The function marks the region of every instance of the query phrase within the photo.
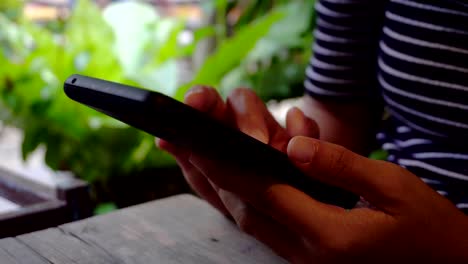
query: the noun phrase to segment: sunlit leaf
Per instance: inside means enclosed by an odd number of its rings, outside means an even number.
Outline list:
[[[139,70],[139,66],[145,58],[145,47],[148,41],[152,40],[152,32],[146,29],[150,26],[155,24],[158,19],[157,15],[154,11],[153,7],[148,4],[133,2],[122,2],[109,5],[103,12],[103,16],[105,20],[112,29],[115,35],[115,42],[113,46],[115,53],[119,55],[118,58],[124,70],[127,75],[134,75]]]
[[[277,12],[269,14],[253,24],[240,30],[234,37],[226,40],[218,47],[217,51],[207,58],[205,62],[194,78],[190,83],[183,86],[177,91],[176,98],[182,100],[183,96],[190,87],[195,84],[202,84],[206,85],[217,86],[225,74],[241,62],[246,55],[254,48],[258,40],[268,33],[271,25],[282,18],[284,14]]]
[[[109,213],[113,211],[117,210],[117,205],[113,203],[99,203],[94,210],[94,215],[100,215]]]

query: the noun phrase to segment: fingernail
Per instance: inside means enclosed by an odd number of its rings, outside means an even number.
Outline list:
[[[294,161],[301,163],[308,163],[312,161],[314,157],[317,150],[317,146],[313,139],[308,138],[304,137],[293,137],[295,138],[291,139],[288,145],[287,150],[288,156]]]
[[[216,94],[214,91],[210,91],[210,88],[205,86],[195,86],[187,92],[184,98],[184,102],[189,105],[203,112],[207,112],[216,106],[217,101]]]
[[[287,114],[292,115],[296,117],[299,115],[300,117],[302,112],[299,108],[295,106],[291,108],[290,108],[287,113]]]
[[[228,96],[230,102],[234,107],[238,113],[247,114],[251,111],[252,107],[252,104],[256,102],[254,98],[255,96],[251,90],[247,88],[238,88],[234,90],[233,90],[229,96],[229,98]]]
[[[190,96],[194,94],[199,94],[204,92],[205,88],[204,86],[198,85],[193,87],[188,91],[187,92],[184,97],[184,101]]]
[[[300,117],[300,112],[297,107],[293,107],[289,109],[286,114],[286,121],[290,121],[289,122],[297,120],[298,116]]]

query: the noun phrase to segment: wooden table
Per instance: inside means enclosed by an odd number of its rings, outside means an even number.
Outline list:
[[[0,240],[0,264],[35,264],[68,263],[90,264],[109,263],[194,263],[200,264],[209,263],[265,263],[272,264],[286,262],[275,255],[266,247],[247,235],[239,231],[236,226],[205,202],[191,195],[179,195],[168,198],[124,209],[104,215],[94,217],[53,228],[23,235],[13,238],[7,238]]]

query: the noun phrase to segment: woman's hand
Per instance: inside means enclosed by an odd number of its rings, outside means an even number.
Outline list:
[[[185,103],[198,110],[206,113],[212,117],[239,129],[245,133],[259,140],[285,152],[288,142],[291,137],[300,135],[312,137],[318,137],[319,133],[317,124],[312,120],[306,117],[299,108],[294,108],[289,111],[286,118],[287,122],[286,128],[281,127],[275,120],[267,109],[262,101],[256,96],[254,92],[248,89],[237,89],[229,95],[226,102],[223,101],[217,92],[212,88],[199,86],[191,89],[185,96]],[[199,195],[225,214],[229,214],[219,197],[216,191],[217,187],[195,167],[188,161],[191,154],[190,150],[177,147],[164,140],[158,140],[156,145],[172,154],[176,159],[178,164],[181,168],[187,181],[191,186]]]
[[[233,187],[222,184],[226,178],[235,180],[241,174],[246,178],[256,176],[225,166],[221,167],[214,162],[195,155],[191,159],[193,165],[222,188],[217,191],[223,203],[241,229],[268,245],[277,253],[294,263],[468,263],[468,219],[449,201],[431,189],[414,175],[399,166],[386,162],[371,160],[353,153],[339,146],[307,137],[295,137],[289,143],[287,152],[292,161],[308,176],[323,182],[346,189],[362,196],[370,202],[377,209],[361,208],[347,210],[318,202],[300,191],[284,184],[251,185],[248,181]],[[244,190],[239,191],[239,186],[243,186]]]
[[[293,263],[373,263],[416,262],[468,263],[468,219],[447,200],[431,189],[411,173],[396,165],[386,162],[371,160],[353,153],[342,147],[311,138],[318,135],[315,123],[298,112],[289,115],[297,115],[296,128],[290,121],[286,130],[279,127],[257,97],[249,91],[239,90],[232,94],[225,105],[213,90],[203,88],[187,96],[187,103],[220,119],[287,153],[294,164],[310,177],[328,184],[343,188],[363,197],[377,209],[359,208],[347,211],[338,207],[321,203],[288,185],[273,181],[260,181],[258,176],[249,171],[243,171],[233,164],[211,160],[188,150],[178,149],[163,141],[158,144],[174,154],[192,186],[215,206],[227,214],[232,216],[241,229],[268,245],[277,253]],[[202,102],[216,102],[209,107]],[[309,137],[289,138],[301,134]]]

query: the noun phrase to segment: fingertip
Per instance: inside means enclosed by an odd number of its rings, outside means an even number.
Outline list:
[[[286,118],[286,127],[291,127],[296,124],[297,124],[298,121],[302,121],[303,119],[303,114],[301,110],[297,107],[292,107],[287,111]]]
[[[160,138],[155,138],[155,145],[159,148],[165,150],[168,146],[169,143],[166,141]]]
[[[291,145],[314,145],[319,144],[320,140],[318,139],[312,138],[305,136],[300,135],[298,136],[293,136],[289,142],[288,146]]]
[[[263,102],[255,93],[254,91],[248,88],[237,88],[230,93],[227,99],[227,105],[228,111],[239,130],[267,145],[270,141],[269,116],[270,114]]]
[[[228,98],[243,97],[247,96],[252,97],[257,97],[257,95],[252,89],[245,87],[239,87],[233,90],[229,93]]]
[[[294,106],[290,108],[287,113],[287,116],[291,116],[290,115],[295,117],[299,116],[303,116],[304,115],[302,111],[298,107]]]
[[[201,85],[195,85],[188,90],[184,96],[184,101],[186,102],[189,98],[197,95],[198,94],[202,94],[208,91],[208,87]]]
[[[312,119],[306,116],[300,108],[296,107],[292,107],[292,108],[288,110],[286,117],[286,127],[288,132],[290,136],[306,136],[315,138],[319,138],[319,128],[317,123]]]
[[[177,158],[181,158],[187,155],[187,151],[179,147],[174,145],[167,141],[163,139],[157,139],[156,143],[159,148],[163,150],[176,157]]]
[[[287,149],[287,153],[290,158],[294,161],[300,163],[310,163],[313,159],[318,149],[318,144],[319,144],[318,140],[312,138],[301,136],[296,136],[291,139],[288,144]]]
[[[188,105],[194,108],[203,112],[207,112],[213,108],[221,99],[215,89],[207,86],[203,86],[199,85],[200,86],[195,86],[189,90],[186,94],[184,98],[184,102]]]
[[[231,91],[227,98],[228,103],[238,112],[243,114],[247,113],[253,109],[251,108],[255,105],[263,104],[263,103],[256,93],[252,90],[248,88],[242,87],[235,89]]]

